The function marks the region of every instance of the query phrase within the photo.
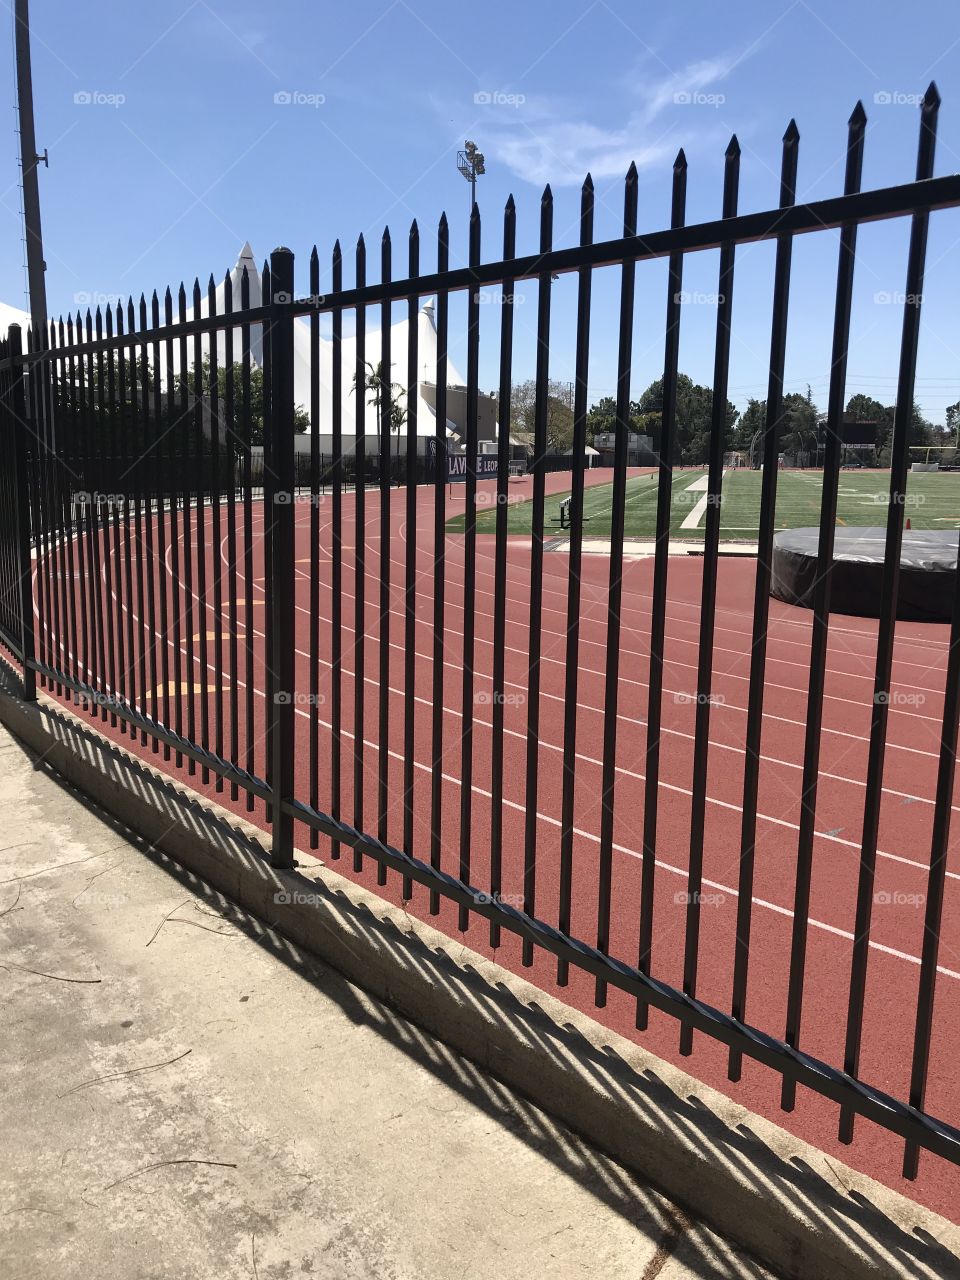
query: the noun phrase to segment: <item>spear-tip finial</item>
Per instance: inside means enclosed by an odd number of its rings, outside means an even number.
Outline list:
[[[796,145],[800,137],[798,128],[795,119],[791,118],[783,136],[782,140],[786,145],[791,146]]]
[[[854,130],[862,130],[866,123],[867,117],[862,100],[858,99],[848,121],[848,125]]]
[[[725,155],[728,160],[733,160],[739,158],[741,153],[740,145],[736,134],[734,133],[731,137],[725,152]]]
[[[678,151],[673,167],[675,172],[679,172],[687,168],[687,160],[684,149],[681,147]]]
[[[941,97],[935,80],[932,79],[924,95],[922,106],[923,112],[928,112],[937,110],[941,104]]]

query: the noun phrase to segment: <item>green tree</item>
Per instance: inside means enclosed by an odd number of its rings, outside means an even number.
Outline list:
[[[571,449],[573,442],[574,414],[572,409],[560,398],[550,395],[547,402],[546,435],[548,450],[558,453]]]
[[[922,414],[918,404],[914,401],[907,429],[907,446],[921,446],[936,443],[932,437],[932,425]],[[881,466],[886,466],[890,464],[895,413],[895,406],[888,406],[884,411],[884,416],[878,435],[878,454]],[[912,460],[916,461],[923,460],[919,453],[914,452]]]
[[[748,454],[752,466],[759,469],[762,459],[762,435],[766,425],[766,401],[750,398],[746,408],[737,421],[732,440],[733,448]]]
[[[593,444],[597,435],[615,434],[617,425],[616,399],[608,396],[602,398],[589,409],[586,420],[587,443]],[[659,411],[644,413],[639,409],[638,402],[631,402],[628,420],[628,432],[651,436],[654,450],[658,447],[661,425],[661,415]]]
[[[679,373],[677,381],[676,436],[674,460],[690,464],[702,464],[708,460],[711,433],[713,393],[711,388],[695,383],[687,374]],[[633,407],[641,414],[662,413],[663,403],[663,379],[658,379],[645,390]],[[736,408],[728,399],[724,421],[722,446],[725,453],[731,447],[733,428],[738,416]],[[660,440],[655,443],[660,451]]]
[[[877,450],[876,457],[880,459],[882,451],[888,444],[894,417],[894,406],[885,406],[875,398],[861,392],[850,397],[844,415],[849,419],[860,422],[877,422],[876,446]]]
[[[806,397],[798,392],[787,393],[783,398],[783,416],[781,442],[782,451],[795,457],[804,467],[809,461],[816,465],[818,458],[818,434],[819,412],[813,400],[812,392],[808,385]]]
[[[588,443],[593,444],[596,434],[613,433],[616,429],[616,400],[610,396],[602,398],[589,409],[586,420],[586,434]]]
[[[877,400],[863,393],[859,393],[849,398],[844,415],[853,421],[866,422],[875,421],[879,423],[884,422],[889,411]]]
[[[176,372],[168,382],[163,371],[158,389],[155,368],[141,352],[136,358],[113,362],[113,420],[127,432],[144,432],[144,397],[150,435],[191,424],[197,396],[197,368],[193,365],[188,372]],[[223,441],[231,434],[238,447],[244,439],[246,426],[243,415],[243,365],[236,361],[231,368],[218,363],[216,380],[217,406]],[[105,411],[111,405],[109,361],[104,360],[102,374],[95,366],[91,385],[89,370],[75,366],[58,382],[56,392],[60,411],[66,412],[71,402],[91,404]],[[250,373],[249,415],[250,444],[263,445],[264,403],[264,377],[262,368],[251,362]],[[199,371],[200,401],[212,406],[212,370],[209,356],[204,356]],[[302,405],[296,405],[294,411],[294,431],[303,434],[310,425],[310,417]],[[233,422],[228,424],[225,417],[228,384],[231,374],[233,391]]]
[[[630,417],[631,430],[635,430],[641,434],[649,436],[655,450],[658,446],[662,430],[662,413],[658,411],[651,411],[634,414]]]
[[[234,445],[239,448],[245,439],[246,425],[243,413],[243,365],[236,361],[232,366],[233,395],[234,411],[232,424],[226,422],[224,415],[227,397],[228,367],[219,363],[217,367],[217,404],[221,425],[221,439],[232,433]],[[251,363],[250,372],[249,420],[250,444],[261,447],[264,442],[264,377],[262,368]],[[188,407],[194,403],[196,380],[195,365],[188,374],[176,374],[173,382],[174,404],[179,407],[185,394]],[[211,363],[209,357],[203,357],[201,369],[201,398],[209,403],[211,399]],[[304,433],[310,425],[310,416],[301,404],[294,407],[294,431],[298,434]]]
[[[549,379],[547,388],[546,411],[546,439],[548,451],[562,452],[571,448],[573,440],[573,388],[571,384]],[[536,410],[536,382],[532,379],[514,385],[511,390],[510,429],[512,433],[533,434],[535,430]]]

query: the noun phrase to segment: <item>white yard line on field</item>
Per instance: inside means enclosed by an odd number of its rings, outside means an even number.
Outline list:
[[[695,529],[699,527],[707,508],[709,500],[708,486],[710,477],[704,475],[686,487],[685,492],[698,491],[703,491],[703,495],[696,504],[681,524],[680,529]],[[726,472],[722,471],[721,481]]]

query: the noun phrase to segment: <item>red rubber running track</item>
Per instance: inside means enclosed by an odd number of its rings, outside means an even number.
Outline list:
[[[946,663],[947,626],[900,623],[897,632],[861,1059],[861,1078],[898,1097],[907,1098]],[[829,1063],[841,1066],[851,956],[877,623],[835,615],[831,622],[801,1046]],[[764,714],[747,1021],[780,1037],[784,1035],[811,623],[810,614],[771,600]],[[838,1144],[836,1105],[800,1089],[793,1114],[779,1109],[779,1076],[747,1059],[738,1085],[726,1080],[726,1048],[698,1034],[691,1057],[678,1055],[678,1022],[653,1010],[648,1031],[636,1033],[634,1001],[615,989],[601,1011],[593,1005],[593,979],[573,969],[566,989],[555,987],[556,960],[537,951],[532,969],[522,968],[519,940],[504,931],[497,961],[828,1152],[960,1221],[960,1170],[925,1154],[916,1184],[901,1180],[902,1142],[860,1118],[852,1147]],[[722,1009],[730,1008],[755,560],[723,557],[719,565],[698,997]],[[670,558],[653,958],[654,976],[681,988],[702,558],[679,556]],[[627,561],[624,571],[610,954],[633,965],[637,958],[652,559]],[[572,933],[593,943],[596,925],[608,558],[583,556]],[[544,558],[536,915],[557,922],[568,557],[551,551]],[[502,895],[522,901],[530,541],[512,537],[508,549]],[[960,866],[955,835],[950,845],[927,1101],[928,1111],[955,1124],[960,1120]],[[417,596],[413,855],[428,860],[432,759],[433,489],[417,492]],[[477,539],[472,884],[489,887],[494,538]],[[458,873],[464,538],[447,534],[443,789],[443,868]],[[390,843],[403,847],[405,492],[393,490],[390,521]],[[224,698],[233,684],[241,694],[240,738],[224,754],[245,764],[243,636],[255,642],[255,772],[265,776],[262,512],[254,503],[252,614],[245,613],[241,521],[238,536],[240,665],[230,672],[227,616],[223,617]],[[366,491],[365,830],[375,831],[378,751],[380,524],[379,492]],[[118,544],[131,554],[131,578],[113,576],[111,602],[103,585],[105,616],[141,626],[136,571],[166,584],[169,626],[152,644],[158,674],[163,643],[173,672],[173,617],[179,616],[182,660],[186,668],[186,610],[182,580],[175,600],[172,579],[136,540],[133,519]],[[342,817],[352,822],[355,496],[343,495]],[[332,500],[320,503],[319,807],[330,812],[330,757]],[[310,502],[297,501],[296,689],[309,690]],[[193,600],[193,632],[209,634],[207,684],[214,723],[213,511],[205,510],[207,601]],[[459,934],[456,908],[444,901],[439,917],[428,917],[428,892],[416,886],[408,909],[489,956],[488,922],[474,916],[466,934]],[[309,800],[309,707],[297,702],[297,796]],[[51,576],[66,577],[68,556],[61,547],[38,558],[35,591],[41,615]],[[177,777],[188,773],[123,730],[97,719],[101,730]],[[41,625],[41,657],[74,666],[70,646]],[[244,814],[244,801],[201,781],[198,771],[189,784]],[[227,583],[226,513],[220,508],[220,554]],[[355,878],[376,889],[376,871],[370,861]],[[399,901],[400,879],[392,873],[382,895]],[[568,488],[569,476],[547,476],[548,493]],[[447,505],[450,516],[463,510],[462,485]],[[511,483],[511,495],[529,496],[530,479]],[[350,850],[334,868],[353,878]],[[298,828],[297,845],[308,855],[309,833]],[[251,818],[266,827],[264,807],[257,801]],[[168,569],[171,562],[169,514],[164,529]],[[79,539],[73,576],[84,575]],[[608,473],[587,474],[587,484],[609,481]],[[483,482],[480,501],[489,501],[494,485]],[[194,678],[204,684],[194,643]],[[124,665],[136,672],[139,645]],[[330,856],[324,839],[316,856]]]

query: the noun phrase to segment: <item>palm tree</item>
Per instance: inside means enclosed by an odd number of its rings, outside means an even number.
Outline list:
[[[365,361],[366,374],[363,379],[364,392],[372,393],[374,405],[379,419],[384,389],[387,385],[383,370],[383,362]],[[400,402],[407,393],[400,383],[389,382],[390,410],[390,430],[399,434],[400,429],[407,419],[407,410]],[[353,374],[353,393],[357,391],[360,378],[359,371]]]

